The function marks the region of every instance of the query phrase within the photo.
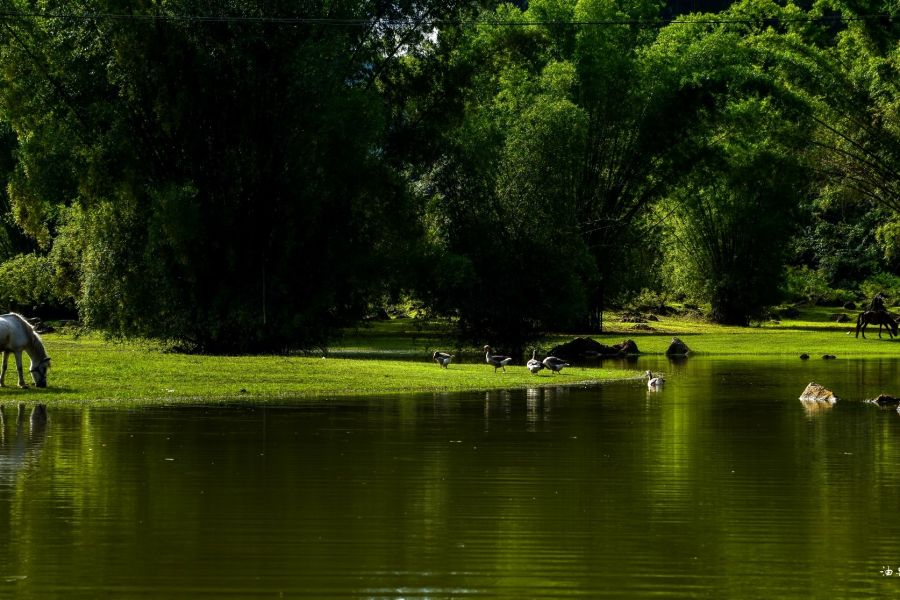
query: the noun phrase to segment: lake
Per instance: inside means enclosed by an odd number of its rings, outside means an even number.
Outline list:
[[[900,361],[892,359],[691,358],[673,363],[661,357],[642,357],[621,367],[659,371],[668,379],[663,391],[649,392],[644,379],[589,387],[562,387],[494,392],[327,398],[274,403],[50,408],[47,424],[29,422],[30,407],[17,424],[16,407],[6,405],[0,450],[0,596],[17,598],[276,597],[409,598],[487,597],[860,598],[897,596],[900,587],[900,414],[859,401],[882,392],[900,396]],[[810,380],[830,387],[842,400],[833,406],[806,406],[797,399]]]

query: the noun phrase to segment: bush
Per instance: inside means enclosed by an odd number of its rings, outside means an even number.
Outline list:
[[[887,300],[886,304],[895,305],[900,301],[900,277],[885,273],[881,273],[866,280],[860,287],[860,291],[864,294],[866,298],[871,299],[877,293],[881,293]]]
[[[5,310],[21,310],[26,307],[34,308],[43,305],[57,303],[52,266],[47,257],[34,254],[24,254],[0,264],[0,300]]]

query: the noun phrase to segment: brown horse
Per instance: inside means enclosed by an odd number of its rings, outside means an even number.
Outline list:
[[[881,338],[881,332],[882,326],[886,326],[888,332],[891,338],[898,335],[898,323],[890,314],[885,311],[867,311],[858,315],[856,331],[856,337],[858,338],[861,330],[865,340],[865,329],[868,324],[879,325],[879,338]]]

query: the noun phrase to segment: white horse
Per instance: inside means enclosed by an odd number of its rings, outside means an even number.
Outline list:
[[[18,377],[18,387],[27,388],[23,375],[22,356],[23,350],[27,353],[31,361],[30,373],[36,386],[40,388],[45,388],[47,384],[47,376],[51,363],[40,338],[31,325],[20,315],[13,313],[0,316],[0,349],[3,353],[0,369],[0,387],[5,387],[4,380],[7,369],[8,358],[10,353],[14,353]]]

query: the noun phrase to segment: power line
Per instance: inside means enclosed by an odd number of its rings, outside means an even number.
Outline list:
[[[206,16],[192,15],[148,15],[93,13],[76,14],[14,11],[0,11],[0,19],[116,20],[122,21],[178,22],[255,24],[347,26],[371,26],[373,22],[387,26],[409,26],[424,27],[489,25],[514,27],[533,26],[600,26],[637,25],[655,27],[670,25],[717,24],[753,24],[776,25],[786,23],[833,23],[893,19],[893,15],[881,14],[850,16],[833,15],[827,16],[783,18],[709,19],[694,20],[666,19],[621,19],[578,21],[523,21],[428,19],[338,19],[295,17],[246,17],[223,15]]]

